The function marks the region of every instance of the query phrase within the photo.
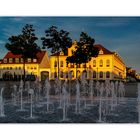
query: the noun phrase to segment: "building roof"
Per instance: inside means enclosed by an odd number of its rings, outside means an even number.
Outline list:
[[[110,51],[104,47],[100,44],[95,44],[94,46],[100,50],[98,51],[102,50],[103,52],[103,54],[112,54],[114,53]]]
[[[98,51],[102,50],[103,52],[103,54],[112,54],[114,53],[110,51],[104,47],[100,44],[95,44],[94,46],[100,50]],[[60,52],[56,53],[55,53],[50,56],[56,56],[60,55]],[[63,56],[67,56],[65,53]]]
[[[42,60],[46,52],[47,51],[41,51],[37,53],[37,62],[30,62],[31,63],[41,63]],[[15,55],[11,52],[8,52],[4,57],[2,61],[2,64],[4,59],[15,58],[22,58],[22,55]],[[28,63],[29,63],[29,62],[25,62]],[[14,61],[13,63],[15,63]],[[19,63],[21,63],[20,61]]]

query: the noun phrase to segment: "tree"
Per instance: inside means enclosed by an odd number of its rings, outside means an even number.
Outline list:
[[[51,26],[50,28],[49,26],[49,29],[45,31],[45,37],[43,37],[41,38],[43,47],[43,49],[48,48],[46,49],[51,49],[51,53],[53,54],[56,53],[57,55],[57,63],[58,65],[57,64],[58,70],[58,79],[59,77],[59,56],[61,51],[65,53],[66,53],[67,49],[67,48],[71,47],[72,43],[72,39],[69,36],[69,32],[62,30],[57,30],[59,29],[55,26]]]
[[[67,63],[72,63],[76,64],[76,78],[77,76],[77,65],[80,64],[85,63],[85,64],[90,61],[92,57],[97,57],[99,52],[98,48],[95,48],[94,46],[95,40],[89,36],[88,35],[87,33],[83,32],[81,32],[79,42],[78,40],[77,44],[75,48],[77,49],[73,52],[73,55],[68,57],[67,57],[66,61],[67,59]]]
[[[40,51],[40,47],[38,46],[36,42],[38,39],[35,34],[35,30],[33,29],[33,25],[26,24],[23,28],[22,31],[22,33],[16,36],[13,36],[9,37],[9,43],[6,43],[5,47],[14,54],[22,55],[23,61],[23,68],[24,72],[23,79],[25,82],[25,62],[27,58],[36,58],[36,54]]]

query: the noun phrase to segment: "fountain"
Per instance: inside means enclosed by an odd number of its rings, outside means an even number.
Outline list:
[[[4,108],[3,93],[4,89],[2,86],[1,90],[0,99],[0,117],[5,117]]]
[[[51,87],[48,77],[45,81],[45,90],[46,94],[45,97],[47,100],[47,114],[49,111],[50,99],[50,95],[49,95]]]
[[[34,90],[33,89],[29,89],[30,101],[30,118],[34,118],[33,115],[33,110],[32,99],[34,94]]]
[[[66,90],[66,81],[65,81],[62,87],[62,92],[63,98],[62,96],[63,100],[62,99],[63,103],[62,102],[63,109],[63,120],[61,121],[68,121],[67,116],[67,110],[68,106],[67,102],[68,98],[68,92]]]
[[[98,122],[102,122],[102,98],[104,90],[104,86],[102,82],[101,84],[101,88],[100,86],[99,93],[100,93],[99,96],[99,117]]]
[[[76,80],[76,99],[75,110],[76,114],[80,113],[80,84],[77,78]]]
[[[17,90],[17,86],[15,84],[13,87],[12,97],[13,105],[16,106],[16,102]]]
[[[25,111],[27,110],[23,109],[23,86],[24,84],[22,79],[20,82],[19,88],[20,98],[20,109],[17,111]]]

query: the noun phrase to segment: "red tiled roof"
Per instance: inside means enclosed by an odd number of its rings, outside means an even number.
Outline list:
[[[102,50],[103,52],[103,54],[112,54],[114,53],[110,51],[101,45],[99,44],[95,44],[94,46],[100,50],[98,51]]]
[[[110,51],[104,47],[100,44],[95,44],[94,46],[99,49],[99,52],[102,48],[103,54],[112,54],[114,53]],[[50,56],[57,56],[61,53],[59,52],[57,53],[55,53]],[[63,55],[66,56],[68,55]]]
[[[41,51],[37,53],[37,62],[30,62],[33,63],[41,63],[42,60],[46,52],[47,51]],[[13,58],[22,58],[22,55],[15,55],[11,52],[8,52],[3,59],[2,62],[3,64],[3,61],[6,57],[6,59]],[[15,63],[14,61],[13,63]],[[27,63],[27,62],[26,61],[26,63]],[[28,61],[28,63],[29,63],[29,62]]]

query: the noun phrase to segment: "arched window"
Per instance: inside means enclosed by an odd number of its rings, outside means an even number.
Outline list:
[[[102,78],[103,78],[103,72],[101,70],[99,77]]]
[[[106,67],[109,67],[110,65],[110,60],[108,58],[106,61]]]
[[[63,71],[60,72],[60,77],[63,78]]]
[[[96,78],[96,71],[93,71],[93,78]]]
[[[77,77],[79,78],[81,73],[79,72],[81,71],[77,70]]]
[[[54,78],[57,78],[57,72],[54,72]]]
[[[103,68],[103,60],[100,60],[99,64],[101,68],[102,66]]]
[[[108,70],[106,73],[106,78],[110,78],[110,72]]]
[[[63,67],[63,61],[60,61],[60,67]]]
[[[87,78],[87,71],[85,69],[82,74],[84,78]]]
[[[72,78],[74,78],[74,71],[72,71],[74,70],[70,71]]]
[[[54,61],[54,67],[57,67],[57,61]]]
[[[96,60],[93,60],[93,67],[96,67]]]

